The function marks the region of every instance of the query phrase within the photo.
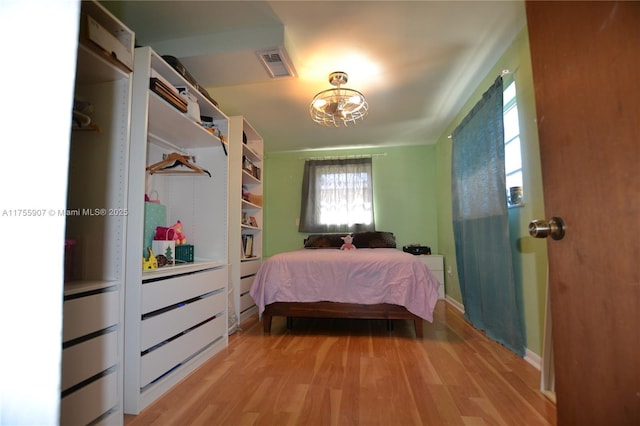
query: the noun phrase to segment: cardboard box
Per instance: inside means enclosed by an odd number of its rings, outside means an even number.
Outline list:
[[[176,249],[176,264],[185,263],[190,263],[194,262],[194,246],[189,244],[182,244],[175,247]]]
[[[121,68],[132,71],[133,67],[134,45],[134,33],[104,8],[93,2],[83,1],[81,8],[82,19],[80,21],[79,41],[85,46],[96,52],[101,54],[110,59],[113,63],[121,65]]]

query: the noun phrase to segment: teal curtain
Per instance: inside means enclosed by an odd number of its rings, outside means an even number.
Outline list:
[[[484,331],[488,337],[502,344],[520,356],[525,354],[524,332],[515,282],[509,233],[504,160],[503,95],[502,77],[499,77],[453,132],[452,167],[453,227],[459,278],[466,319],[475,327]]]

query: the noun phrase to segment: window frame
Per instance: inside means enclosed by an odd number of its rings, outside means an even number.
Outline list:
[[[371,157],[350,157],[345,158],[314,160],[310,159],[305,161],[305,165],[302,188],[299,232],[313,233],[348,232],[375,230],[373,198],[373,170]],[[323,222],[322,215],[327,213],[327,209],[322,207],[323,199],[321,194],[324,190],[324,203],[333,197],[341,197],[338,204],[344,204],[341,210],[328,213],[335,218],[343,217],[348,219],[344,223],[336,222]],[[331,176],[339,175],[342,181],[332,193],[330,188],[323,189],[319,187],[323,176]],[[366,218],[360,217],[356,223],[353,214],[348,210],[354,203],[361,204],[364,210],[360,213],[370,216]],[[348,186],[354,176],[344,176],[365,173],[367,177],[359,181],[365,183],[361,186],[357,185]],[[327,167],[337,169],[330,173],[326,172]],[[330,178],[328,183],[335,182],[336,178]],[[345,199],[345,197],[352,196],[356,198]]]
[[[517,88],[514,78],[504,82],[503,93],[503,97],[513,86],[513,96],[509,98],[504,97],[503,102],[503,116],[505,132],[505,138],[504,142],[505,152],[505,189],[507,196],[507,204],[509,208],[514,207],[521,207],[523,204],[522,198],[519,202],[512,203],[511,198],[511,187],[521,187],[521,197],[522,197],[524,182],[521,133],[520,131],[519,114],[517,98]],[[507,140],[507,127],[509,124],[508,119],[510,113],[515,114],[515,128],[518,130]],[[509,148],[514,148],[513,144],[517,145],[518,160],[518,164],[514,165],[507,153]],[[509,184],[510,178],[519,176],[518,185]]]

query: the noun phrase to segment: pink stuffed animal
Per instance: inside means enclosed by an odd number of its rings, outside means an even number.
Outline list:
[[[344,241],[344,243],[340,248],[340,250],[355,250],[356,246],[352,244],[353,240],[353,238],[350,234],[340,238]]]
[[[173,240],[175,241],[175,245],[177,245],[186,244],[187,242],[186,236],[183,234],[182,229],[182,225],[180,220],[178,220],[176,224],[173,225],[169,228],[174,231],[174,235]]]

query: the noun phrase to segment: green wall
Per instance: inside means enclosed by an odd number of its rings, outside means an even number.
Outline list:
[[[303,151],[265,154],[264,195],[265,200],[264,217],[265,228],[263,252],[266,257],[277,253],[301,248],[306,235],[297,231],[300,208],[300,196],[304,163],[307,158],[342,157],[347,156],[372,156],[373,171],[374,213],[377,230],[393,232],[399,247],[408,243],[419,242],[430,246],[437,253],[438,234],[436,196],[438,189],[436,179],[436,145],[430,145],[342,150],[312,151]]]
[[[301,248],[305,234],[298,233],[297,224],[300,208],[300,195],[304,160],[308,158],[338,157],[356,155],[373,155],[375,217],[377,230],[394,232],[399,247],[409,243],[418,242],[431,246],[432,252],[443,254],[445,261],[445,285],[447,296],[462,303],[458,278],[452,226],[451,195],[451,141],[448,137],[504,68],[513,72],[507,78],[513,78],[516,82],[523,154],[524,206],[509,210],[510,229],[513,241],[513,258],[523,302],[527,348],[540,356],[542,350],[546,297],[547,252],[546,241],[531,238],[528,234],[528,224],[531,220],[545,217],[544,211],[534,92],[527,31],[525,27],[485,77],[435,144],[412,146],[342,150],[265,153],[264,193],[265,199],[264,219],[265,227],[263,252],[266,257],[281,252]]]
[[[457,270],[452,224],[451,173],[451,140],[447,138],[505,68],[513,72],[504,79],[513,78],[516,83],[523,161],[523,174],[524,206],[509,209],[509,223],[512,240],[514,265],[523,300],[527,348],[538,355],[542,354],[542,348],[546,300],[547,256],[546,240],[533,239],[528,233],[528,224],[531,220],[545,217],[542,188],[542,182],[535,108],[535,100],[527,30],[524,28],[474,92],[437,142],[437,166],[438,192],[437,196],[439,237],[438,244],[440,252],[445,258],[445,270],[451,267],[451,272],[446,274],[446,295],[462,303]]]

